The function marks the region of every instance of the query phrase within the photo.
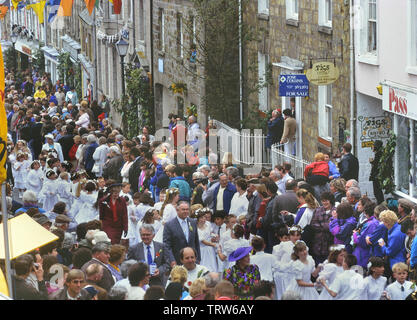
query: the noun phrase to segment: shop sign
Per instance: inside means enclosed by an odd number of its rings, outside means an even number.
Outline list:
[[[333,63],[329,62],[319,62],[314,64],[313,64],[312,68],[307,70],[306,75],[308,80],[312,83],[319,86],[326,85],[330,84],[336,81],[339,77],[339,69]]]
[[[415,120],[417,120],[417,94],[401,89],[388,86],[389,85],[383,85],[383,110],[385,110],[393,113],[399,115]]]
[[[30,56],[31,56],[32,52],[32,51],[29,47],[22,45],[22,52]]]
[[[309,97],[309,82],[304,74],[288,75],[281,74],[279,80],[279,96],[290,97]]]

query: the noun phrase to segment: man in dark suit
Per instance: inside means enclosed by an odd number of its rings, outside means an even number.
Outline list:
[[[339,164],[339,169],[341,177],[342,178],[343,178],[347,181],[351,179],[354,179],[358,181],[359,165],[358,159],[351,153],[352,147],[353,146],[349,143],[345,143],[343,146],[343,155],[340,163]]]
[[[284,224],[291,225],[293,224],[294,216],[288,213],[296,214],[299,204],[297,199],[296,192],[298,188],[297,185],[297,180],[292,180],[287,180],[286,185],[286,193],[275,197],[273,204],[272,213],[273,213],[272,218],[274,224]]]
[[[141,146],[139,147],[133,147],[130,151],[130,157],[132,161],[134,161],[129,170],[128,177],[129,175],[129,183],[131,186],[131,193],[133,194],[137,192],[138,192],[138,187],[139,177],[141,172],[140,167],[141,162],[144,160],[143,153],[144,155],[144,149],[147,147]]]
[[[170,257],[168,251],[166,249],[164,244],[153,241],[155,235],[155,231],[152,225],[147,224],[143,224],[140,229],[141,242],[129,248],[127,255],[128,260],[132,259],[139,262],[141,261],[150,265],[155,262],[156,268],[149,281],[149,285],[161,285],[165,287],[166,280],[170,269],[170,262],[174,261],[174,257]]]
[[[110,244],[105,242],[98,242],[92,249],[92,259],[84,264],[81,269],[85,273],[89,265],[94,264],[99,264],[103,266],[103,275],[100,281],[97,282],[97,285],[101,287],[107,291],[110,291],[115,282],[110,271],[107,266],[109,262],[110,252]]]
[[[66,134],[59,139],[58,142],[61,145],[64,158],[64,160],[69,161],[71,160],[69,156],[69,152],[74,144],[74,133],[73,135],[74,128],[72,125],[68,124],[66,127]]]
[[[190,247],[195,249],[197,253],[197,262],[199,262],[201,258],[197,224],[195,220],[189,218],[190,208],[188,202],[180,201],[177,206],[177,217],[166,223],[164,227],[163,236],[163,241],[168,251],[169,255],[174,257],[177,264],[181,264],[180,254],[180,250],[186,247]]]

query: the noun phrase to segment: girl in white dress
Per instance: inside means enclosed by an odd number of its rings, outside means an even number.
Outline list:
[[[123,160],[125,161],[123,166],[121,169],[120,173],[122,178],[122,182],[129,182],[129,170],[131,166],[134,163],[130,159],[129,151],[123,151]]]
[[[84,190],[80,195],[80,201],[81,203],[78,214],[75,217],[75,221],[79,224],[97,219],[98,219],[99,213],[95,206],[97,199],[97,187],[94,181],[88,181],[85,185]]]
[[[14,186],[17,191],[19,194],[19,198],[22,198],[23,192],[24,192],[26,188],[27,168],[27,164],[25,160],[25,156],[24,153],[18,153],[16,157],[16,161],[14,163],[12,167],[12,172],[14,180]]]
[[[137,208],[140,204],[140,194],[136,192],[133,196],[133,202],[132,204],[128,206],[128,231],[126,237],[129,241],[129,245],[130,247],[138,243],[139,241],[139,236],[137,231],[138,219],[136,213]]]
[[[139,241],[140,239],[140,230],[141,226],[145,224],[150,225],[154,228],[155,235],[158,232],[161,227],[161,222],[157,219],[159,216],[158,211],[151,207],[146,212],[143,218],[137,224],[137,232]]]
[[[66,207],[68,211],[71,209],[71,205],[73,201],[73,197],[71,191],[71,184],[69,181],[69,175],[67,172],[63,172],[59,175],[59,179],[57,179],[57,184],[59,184],[58,189],[58,193],[60,200],[66,204]]]
[[[369,276],[364,279],[364,287],[360,300],[380,300],[381,296],[382,296],[387,285],[387,278],[383,276],[384,270],[384,262],[382,258],[373,256],[374,257],[370,257],[368,265]]]
[[[321,279],[325,279],[330,286],[334,281],[337,275],[344,271],[343,266],[343,262],[346,251],[343,249],[337,249],[330,252],[328,259],[321,265],[319,265],[322,269],[319,274],[316,283],[321,283]],[[332,296],[325,289],[321,291],[319,299],[322,300],[334,300]]]
[[[35,192],[35,194],[39,194],[42,188],[43,183],[44,175],[43,171],[40,168],[40,161],[36,160],[32,162],[27,178],[26,185],[26,189]]]
[[[59,201],[58,192],[58,185],[56,182],[57,177],[58,177],[54,170],[48,170],[46,174],[46,180],[43,184],[42,189],[40,193],[40,197],[39,198],[43,200],[43,209],[48,212],[52,210],[55,204]]]
[[[145,193],[140,193],[140,199],[139,197],[140,202],[139,206],[138,206],[136,211],[137,221],[139,221],[143,219],[145,215],[145,214],[154,204],[153,200],[151,196],[148,192],[143,192]]]
[[[293,261],[290,266],[290,270],[288,270],[288,273],[293,273],[293,278],[291,282],[286,291],[293,291],[297,293],[301,296],[302,300],[316,300],[320,297],[318,293],[313,282],[311,282],[311,275],[317,276],[319,269],[315,267],[315,262],[313,258],[308,254],[308,249],[306,245],[303,241],[298,241],[294,247],[293,252],[291,257]]]
[[[223,272],[224,269],[231,268],[235,264],[234,260],[233,262],[228,261],[230,254],[237,249],[241,247],[246,247],[250,246],[249,241],[244,238],[244,229],[240,224],[235,224],[232,229],[232,234],[231,232],[232,239],[225,242],[223,248],[220,244],[217,250],[217,252],[220,260],[224,262],[222,271],[220,266],[219,272]]]
[[[201,258],[200,264],[208,268],[212,272],[217,272],[216,244],[215,242],[211,242],[212,237],[210,225],[206,224],[206,211],[200,211],[197,215],[197,227],[200,244],[200,248]]]
[[[291,254],[293,253],[293,249],[296,242],[301,239],[301,234],[302,230],[299,226],[295,225],[288,230],[284,229],[278,232],[278,236],[281,242],[273,247],[273,251],[272,254],[277,258],[277,262],[274,268],[274,279],[276,290],[276,299],[280,300],[284,292],[291,282],[292,278],[287,274],[288,266],[292,261],[291,258]]]
[[[166,193],[166,197],[163,205],[162,205],[160,214],[162,218],[162,222],[161,220],[162,226],[158,232],[155,236],[154,241],[161,242],[162,244],[163,240],[163,234],[164,224],[165,224],[170,221],[177,216],[176,207],[177,204],[179,200],[179,189],[175,188],[169,188]]]
[[[120,197],[124,197],[126,201],[127,205],[129,205],[133,204],[133,199],[130,193],[131,187],[131,186],[128,182],[124,182],[123,184],[122,182],[122,186],[121,190],[119,194]]]

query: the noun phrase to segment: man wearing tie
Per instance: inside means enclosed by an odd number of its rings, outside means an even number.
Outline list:
[[[181,264],[180,254],[180,250],[186,247],[190,247],[195,249],[197,254],[196,258],[198,262],[201,260],[199,240],[196,220],[188,218],[190,211],[189,204],[185,201],[180,201],[177,206],[177,217],[166,223],[164,227],[163,236],[163,241],[168,251],[169,255],[174,257],[176,264]]]
[[[143,224],[140,228],[139,233],[140,231],[141,242],[129,248],[127,255],[128,260],[132,259],[138,261],[144,262],[149,266],[149,270],[151,274],[151,277],[149,281],[150,286],[155,285],[165,285],[168,274],[170,270],[170,262],[175,259],[169,257],[168,252],[165,248],[164,244],[153,241],[155,234],[153,226],[148,224]]]

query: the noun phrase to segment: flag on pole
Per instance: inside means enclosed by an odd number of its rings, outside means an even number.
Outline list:
[[[13,5],[13,8],[16,9],[17,9],[17,7],[19,3],[20,2],[23,0],[11,0]]]
[[[89,12],[90,16],[92,14],[95,4],[96,0],[84,0],[87,8]]]
[[[61,0],[61,2],[60,6],[58,10],[58,16],[71,16],[72,14],[72,12],[73,0]]]
[[[33,9],[38,18],[40,24],[44,23],[44,8],[46,4],[46,0],[41,0],[36,3],[25,6],[28,11],[31,7]]]
[[[0,184],[6,181],[7,175],[6,170],[7,148],[7,119],[5,107],[5,83],[4,66],[2,50],[0,44]]]
[[[21,10],[27,6],[27,3],[24,1],[20,1],[18,4],[17,9],[18,11]]]
[[[48,23],[52,23],[52,22],[55,18],[57,14],[58,10],[60,6],[61,0],[49,0],[48,3],[48,4],[50,7],[50,9],[48,19]]]
[[[122,1],[123,0],[108,0],[113,4],[113,8],[114,14],[119,14],[121,13]]]

